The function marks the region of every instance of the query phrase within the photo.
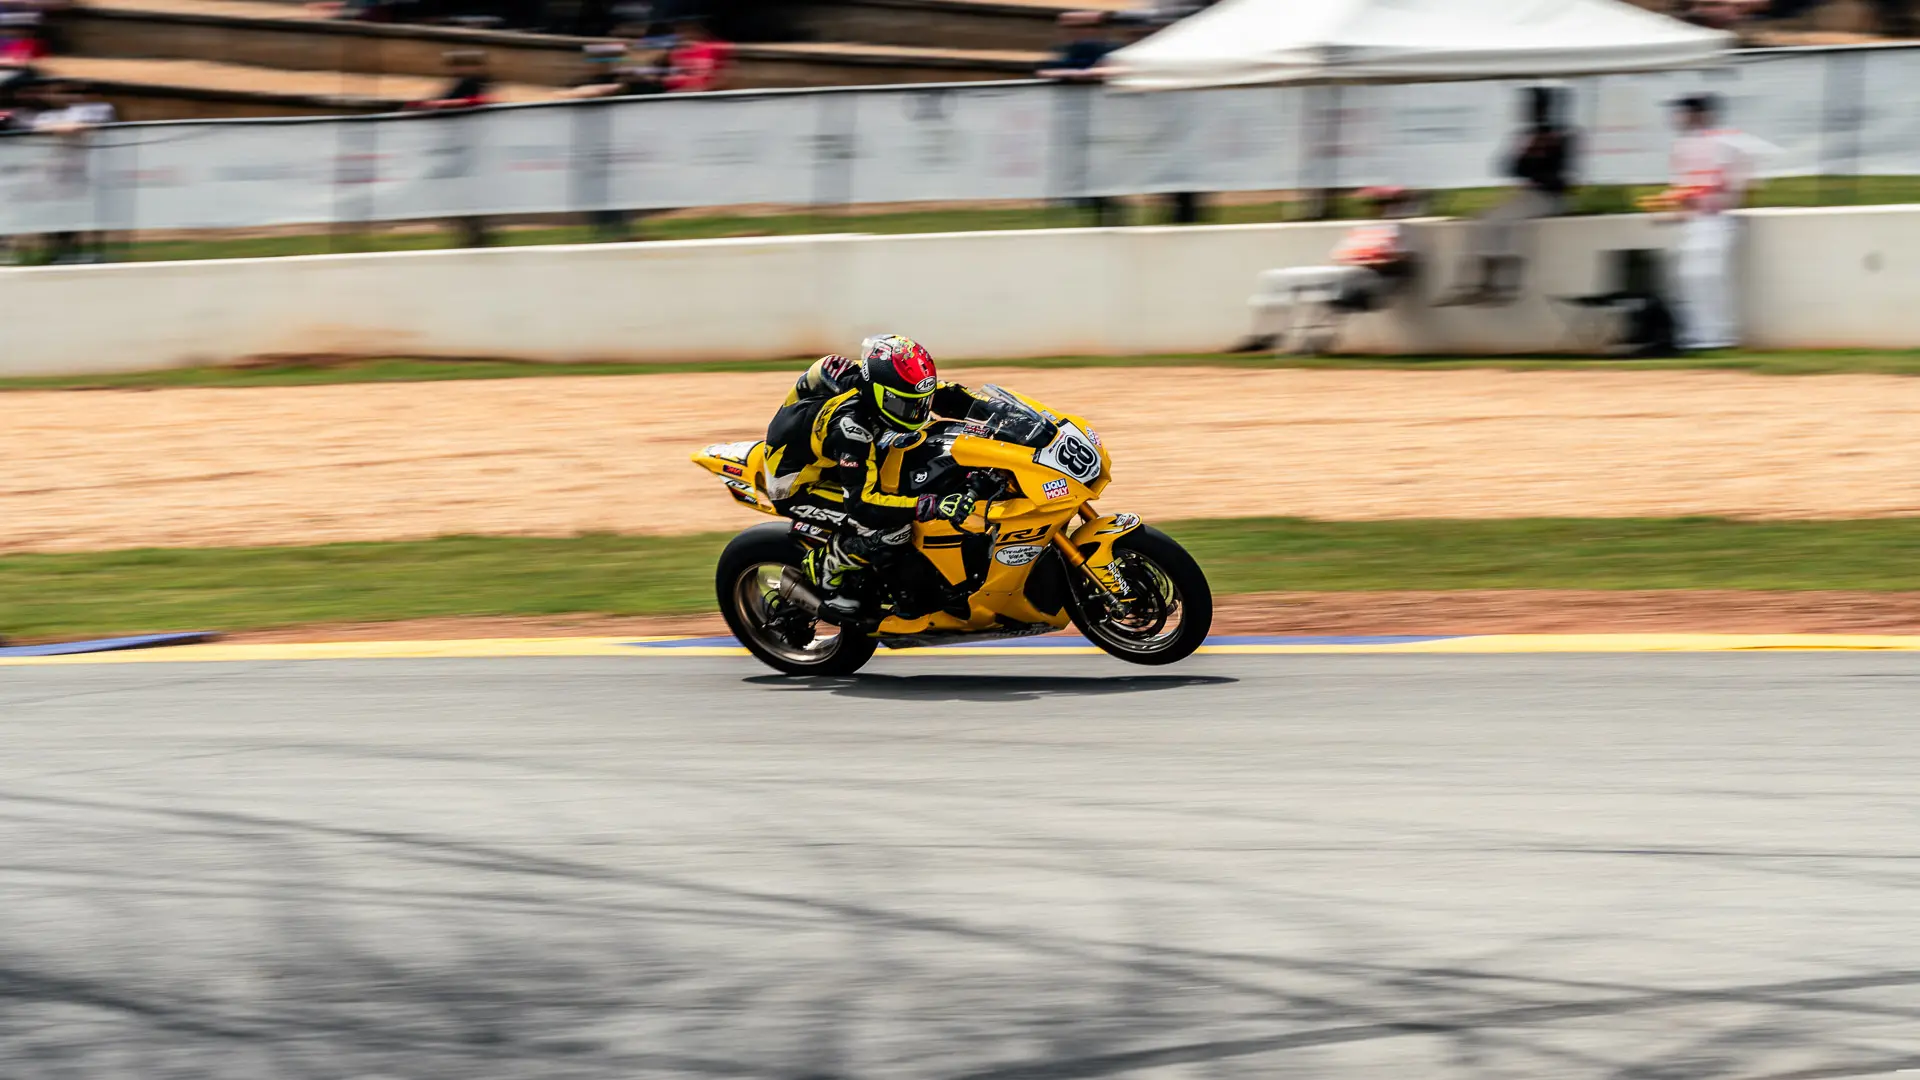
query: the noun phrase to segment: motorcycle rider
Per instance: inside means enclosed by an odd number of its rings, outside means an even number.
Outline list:
[[[932,356],[918,343],[894,333],[863,340],[856,360],[833,354],[816,361],[799,379],[772,420],[767,433],[767,488],[777,510],[798,521],[831,528],[830,543],[809,552],[805,569],[827,595],[820,617],[831,623],[846,625],[860,616],[859,586],[869,568],[885,573],[909,547],[913,523],[945,519],[957,526],[974,512],[977,496],[967,492],[945,495],[904,496],[888,491],[882,476],[888,453],[916,446],[935,417],[964,418],[975,398],[965,386],[940,381]]]

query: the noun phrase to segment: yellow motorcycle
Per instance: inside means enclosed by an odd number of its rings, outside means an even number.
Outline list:
[[[975,513],[960,528],[942,520],[914,525],[910,554],[876,578],[869,618],[859,626],[835,627],[818,618],[824,598],[801,567],[809,549],[826,543],[839,523],[833,511],[811,505],[801,508],[820,521],[802,518],[750,527],[729,543],[719,559],[715,582],[719,608],[736,638],[759,660],[787,674],[848,675],[863,667],[879,645],[903,648],[1042,634],[1074,626],[1107,653],[1129,662],[1158,666],[1186,658],[1206,639],[1212,620],[1211,588],[1198,564],[1176,541],[1130,514],[1099,515],[1092,504],[1110,482],[1111,459],[1098,434],[1082,419],[992,385],[983,388],[965,419],[935,421],[915,443],[887,451],[881,480],[889,489],[904,495],[951,494],[967,488],[979,497]],[[741,505],[778,517],[766,487],[764,442],[710,445],[693,455],[693,461],[714,473]]]

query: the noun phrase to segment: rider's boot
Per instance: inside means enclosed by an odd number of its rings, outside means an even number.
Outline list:
[[[859,552],[858,537],[844,541],[845,534],[839,534],[828,544],[810,551],[806,557],[804,568],[812,582],[822,590],[824,597],[819,614],[822,621],[838,626],[848,626],[858,622],[861,610],[858,594],[862,577],[871,562]]]

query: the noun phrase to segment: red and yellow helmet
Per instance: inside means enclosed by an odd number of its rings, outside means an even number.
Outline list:
[[[888,334],[869,338],[861,346],[860,361],[864,378],[882,421],[900,432],[919,432],[932,420],[933,395],[938,385],[937,371],[931,354],[918,343],[900,335]]]

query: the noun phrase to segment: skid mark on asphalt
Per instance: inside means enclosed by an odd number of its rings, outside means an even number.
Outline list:
[[[1920,985],[1920,971],[1900,970],[1867,975],[1709,990],[1656,992],[1589,1002],[1544,1004],[1427,1019],[1353,1025],[1260,1037],[1181,1044],[1067,1060],[1041,1061],[988,1068],[962,1074],[954,1080],[1090,1080],[1148,1068],[1207,1063],[1283,1051],[1417,1035],[1455,1035],[1491,1028],[1526,1027],[1562,1021],[1614,1016],[1693,1005],[1761,1002],[1800,1008],[1819,1008],[1822,1003],[1808,1000],[1805,995]],[[1823,1076],[1850,1074],[1823,1072]]]

